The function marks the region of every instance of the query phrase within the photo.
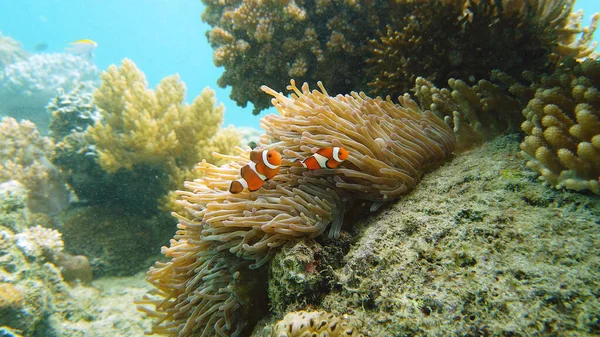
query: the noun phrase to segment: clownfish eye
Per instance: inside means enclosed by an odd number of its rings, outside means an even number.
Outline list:
[[[267,157],[271,157],[273,155],[269,153],[267,156]]]

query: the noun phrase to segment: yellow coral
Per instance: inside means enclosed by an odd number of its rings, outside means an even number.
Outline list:
[[[523,112],[527,120],[521,124],[522,130],[528,134],[521,145],[522,154],[528,159],[527,166],[540,173],[540,179],[548,184],[557,188],[566,188],[576,190],[590,190],[596,194],[600,194],[600,97],[597,88],[600,83],[600,62],[589,59],[579,63],[571,59],[553,74],[543,79],[540,88]]]
[[[356,327],[354,327],[346,316],[339,317],[323,311],[319,312],[313,311],[290,312],[280,321],[273,327],[272,337],[306,337],[310,336],[327,337],[363,337],[364,335],[360,333]]]
[[[160,168],[168,174],[172,185],[175,186],[187,178],[193,178],[192,171],[194,164],[206,158],[210,158],[213,151],[229,153],[242,142],[239,136],[233,129],[220,129],[223,119],[224,108],[222,104],[217,105],[213,90],[207,88],[190,104],[184,103],[186,88],[177,75],[166,77],[157,86],[155,90],[148,89],[146,80],[144,75],[130,59],[124,59],[120,68],[113,65],[101,75],[103,82],[94,94],[94,100],[100,111],[102,119],[86,131],[95,145],[98,155],[98,162],[105,171],[113,173],[121,169],[133,170],[136,165],[154,166]],[[162,204],[172,204],[167,197]]]
[[[103,119],[87,131],[94,140],[99,156],[99,162],[106,171],[113,172],[123,168],[130,169],[136,164],[162,164],[166,161],[172,161],[174,165],[191,167],[207,154],[206,148],[214,146],[211,140],[218,130],[222,122],[224,109],[222,105],[215,106],[214,92],[206,87],[201,95],[197,97],[191,105],[184,103],[185,87],[177,75],[166,77],[158,85],[155,91],[148,89],[144,75],[130,59],[124,59],[120,68],[113,65],[101,75],[103,82],[94,95],[94,99],[102,115]]]

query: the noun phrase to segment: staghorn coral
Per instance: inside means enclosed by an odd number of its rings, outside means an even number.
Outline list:
[[[516,77],[520,76],[526,64],[528,70],[538,73],[551,70],[567,56],[585,57],[590,55],[595,47],[590,39],[597,25],[598,16],[594,16],[589,28],[581,29],[581,14],[571,15],[572,0],[453,0],[427,1],[400,1],[393,7],[392,21],[378,39],[371,40],[372,54],[368,60],[369,85],[374,94],[398,96],[409,90],[418,76],[424,77],[438,86],[443,86],[451,78],[472,82],[476,79],[489,78],[490,71],[497,69]]]
[[[458,79],[449,79],[448,84],[449,88],[438,89],[434,84],[419,76],[415,82],[415,93],[420,102],[421,106],[429,108],[453,128],[457,141],[456,151],[465,151],[483,143],[504,132],[513,132],[519,129],[522,118],[520,101],[513,97],[501,87],[486,80],[480,80],[476,85],[470,86]]]
[[[152,332],[172,336],[239,336],[253,321],[248,312],[259,315],[261,311],[251,308],[259,303],[250,296],[260,294],[261,284],[249,275],[266,263],[284,242],[307,236],[312,237],[322,234],[329,227],[329,236],[339,237],[345,211],[361,199],[370,205],[373,210],[413,188],[426,170],[438,165],[451,154],[455,144],[452,130],[430,111],[421,111],[408,95],[400,98],[401,107],[381,98],[371,99],[362,93],[343,96],[330,97],[319,81],[320,91],[310,91],[306,83],[298,90],[293,80],[288,88],[293,92],[291,99],[267,87],[262,89],[272,96],[279,114],[263,117],[262,126],[267,132],[261,137],[260,148],[277,150],[284,155],[284,162],[279,175],[255,192],[245,192],[233,195],[227,192],[230,181],[238,177],[240,168],[248,162],[249,149],[237,156],[218,155],[230,162],[220,167],[203,162],[198,167],[203,173],[201,178],[185,183],[186,191],[179,192],[185,213],[174,214],[179,220],[178,231],[168,247],[163,247],[162,253],[172,259],[166,263],[158,262],[148,273],[148,279],[156,287],[155,291],[139,302],[141,310],[159,318]],[[310,172],[289,161],[310,155],[317,148],[332,144],[345,147],[350,153],[348,160],[337,170],[318,170]]]
[[[269,99],[260,93],[260,85],[265,84],[274,88],[283,88],[290,77],[315,84],[318,78],[332,91],[343,93],[366,88],[365,75],[363,71],[367,42],[388,19],[388,2],[383,0],[356,1],[332,0],[307,1],[303,0],[231,0],[227,1],[203,0],[206,7],[202,19],[214,28],[206,34],[214,50],[214,65],[225,67],[225,71],[217,83],[222,87],[231,86],[231,98],[244,108],[250,101],[254,106],[254,115],[270,106]]]
[[[567,62],[551,75],[543,77],[534,97],[523,111],[526,121],[520,126],[527,135],[521,145],[522,154],[527,160],[527,166],[540,174],[539,178],[549,185],[558,188],[566,188],[579,191],[590,190],[596,194],[600,194],[600,95],[598,91],[600,84],[600,60],[587,59],[581,63],[571,60]]]
[[[50,119],[44,108],[50,99],[56,95],[56,89],[61,88],[68,92],[82,83],[92,83],[96,81],[98,76],[98,68],[87,59],[83,57],[67,54],[55,53],[57,54],[36,54],[22,61],[8,65],[0,74],[0,114],[11,116],[21,119],[27,119],[33,121],[42,132],[46,132]]]
[[[598,45],[598,42],[593,42],[593,36],[600,20],[600,13],[592,14],[590,26],[582,28],[581,24],[583,20],[584,12],[582,10],[570,14],[567,24],[564,27],[559,33],[557,40],[558,42],[554,49],[555,57],[559,62],[560,58],[568,57],[575,58],[582,61],[587,57],[597,59],[598,57],[598,52],[594,52]],[[578,37],[579,33],[582,36]]]
[[[273,327],[272,337],[301,337],[308,336],[331,337],[364,337],[346,316],[339,317],[323,311],[319,312],[313,311],[290,312],[280,321]]]

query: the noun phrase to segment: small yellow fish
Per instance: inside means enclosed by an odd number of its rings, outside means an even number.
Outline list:
[[[66,52],[67,51],[76,55],[91,57],[93,52],[97,46],[97,42],[87,39],[81,39],[83,40],[79,40],[72,42],[70,47],[66,48]]]

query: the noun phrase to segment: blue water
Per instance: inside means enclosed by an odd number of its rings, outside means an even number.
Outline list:
[[[123,58],[127,57],[133,60],[146,75],[152,88],[164,77],[178,72],[188,88],[187,101],[193,100],[205,86],[209,86],[216,91],[217,99],[226,106],[225,125],[248,126],[259,127],[259,116],[253,116],[251,103],[245,108],[238,107],[235,102],[229,99],[230,89],[219,88],[216,83],[223,70],[214,66],[212,59],[212,50],[204,33],[211,27],[201,21],[200,16],[204,7],[200,0],[143,0],[85,0],[81,1],[65,0],[0,0],[0,32],[21,42],[25,49],[33,52],[36,45],[43,42],[49,46],[45,52],[62,52],[70,42],[81,39],[92,39],[98,43],[94,60],[100,69],[105,69],[111,64],[119,64]],[[576,9],[582,9],[588,14],[584,21],[587,27],[591,13],[600,12],[600,0],[579,0]],[[595,40],[600,42],[600,34],[596,34]]]

